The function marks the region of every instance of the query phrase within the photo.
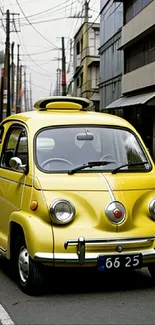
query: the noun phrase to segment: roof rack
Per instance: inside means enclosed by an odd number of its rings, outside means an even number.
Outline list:
[[[94,106],[93,102],[86,98],[80,97],[61,96],[52,96],[54,97],[50,97],[44,98],[38,101],[34,104],[34,108],[35,108],[40,111],[52,110],[85,110],[85,111],[90,109]]]

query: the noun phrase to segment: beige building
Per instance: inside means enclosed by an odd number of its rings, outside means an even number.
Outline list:
[[[121,43],[120,50],[124,50],[124,72],[122,78],[122,97],[106,107],[114,113],[116,112],[130,121],[137,129],[140,133],[147,146],[150,150],[155,160],[155,17],[155,0],[124,0],[123,3],[124,8],[123,11],[123,15],[124,23],[122,28]]]
[[[74,37],[73,69],[74,69],[72,81],[68,88],[68,93],[75,96],[80,96],[88,98],[93,101],[95,106],[95,110],[98,111],[99,109],[99,67],[100,59],[98,51],[99,47],[99,32],[100,28],[98,23],[83,23],[79,29]]]

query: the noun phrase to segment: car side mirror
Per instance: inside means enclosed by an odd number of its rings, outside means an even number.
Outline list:
[[[26,172],[26,165],[24,165],[23,166],[22,161],[21,159],[17,157],[14,157],[10,159],[9,163],[11,168],[16,171],[20,171],[24,173]]]

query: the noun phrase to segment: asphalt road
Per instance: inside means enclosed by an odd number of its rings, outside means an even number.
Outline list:
[[[146,269],[123,274],[115,274],[107,276],[102,273],[96,274],[92,272],[88,273],[82,272],[76,272],[60,271],[57,275],[50,279],[49,284],[42,295],[37,297],[29,296],[21,292],[16,283],[14,283],[7,269],[0,259],[0,324],[6,325],[15,324],[38,324],[104,324],[155,324],[155,286],[153,286],[153,282]]]

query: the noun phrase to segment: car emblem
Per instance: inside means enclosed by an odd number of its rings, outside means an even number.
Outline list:
[[[116,251],[121,252],[123,251],[123,246],[122,245],[118,245],[116,248]]]

